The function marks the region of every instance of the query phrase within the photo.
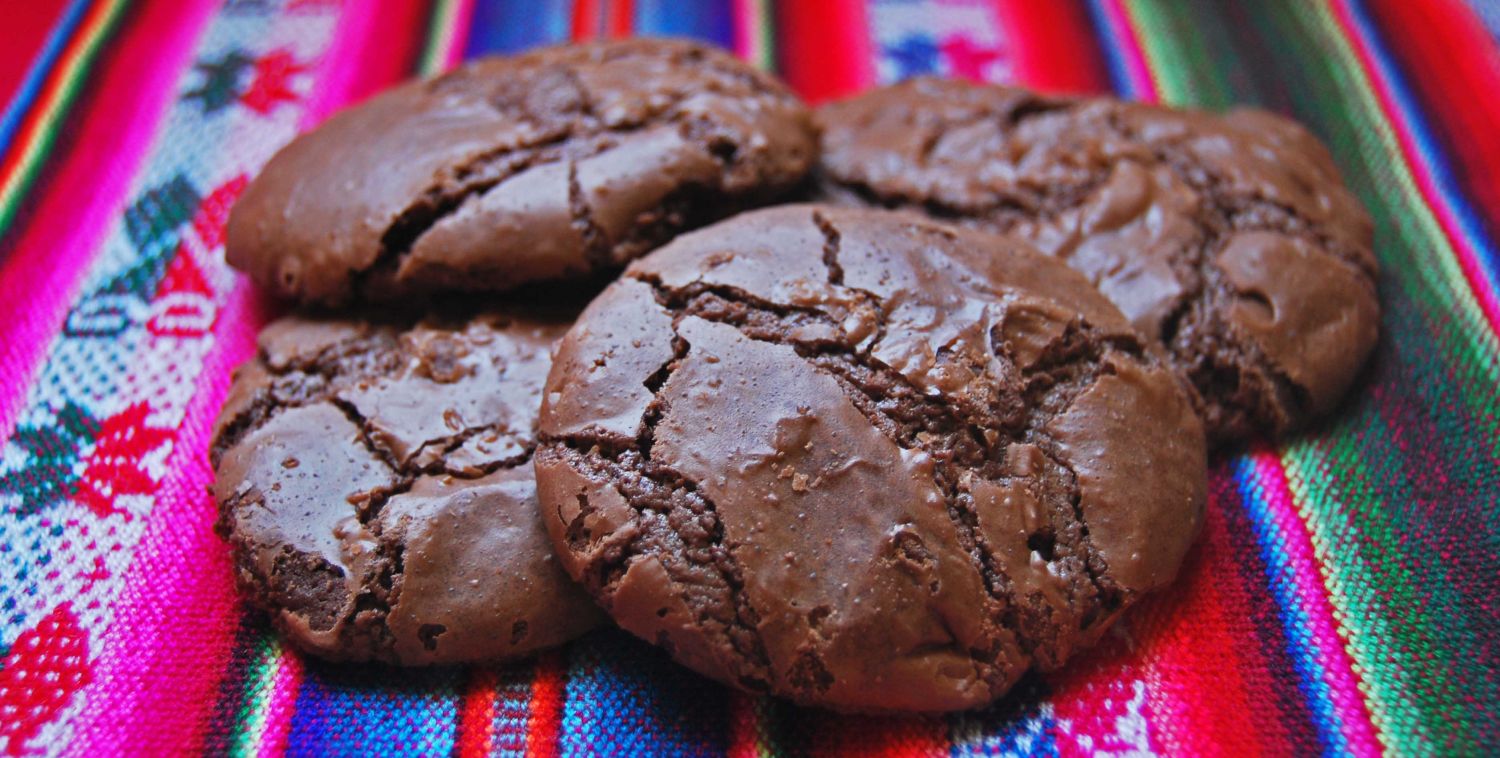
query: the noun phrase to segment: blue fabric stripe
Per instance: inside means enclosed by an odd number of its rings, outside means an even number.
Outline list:
[[[571,646],[565,703],[559,739],[561,753],[566,756],[616,755],[722,755],[727,748],[729,701],[725,687],[682,670],[661,651],[619,631],[611,630],[593,635]]]
[[[733,6],[731,0],[701,0],[697,2],[672,2],[668,0],[635,0],[634,28],[637,34],[644,36],[664,36],[687,37],[713,43],[728,48],[734,45]]]
[[[375,664],[337,665],[309,660],[290,728],[288,754],[312,756],[343,755],[447,755],[454,753],[459,706],[459,688],[466,679],[462,669],[397,669]]]
[[[1142,93],[1134,91],[1119,43],[1111,31],[1109,19],[1102,5],[1102,0],[1087,0],[1086,5],[1099,50],[1103,53],[1106,62],[1112,90],[1120,96],[1129,99],[1139,99]]]
[[[476,0],[464,55],[467,60],[489,54],[507,54],[538,46],[562,42],[569,40],[573,5],[572,0]]]
[[[1267,585],[1279,607],[1287,648],[1298,676],[1298,683],[1324,749],[1330,754],[1348,754],[1349,747],[1337,725],[1336,717],[1328,687],[1320,676],[1319,653],[1315,648],[1309,632],[1310,622],[1298,601],[1294,573],[1263,494],[1260,489],[1253,459],[1242,456],[1232,462],[1233,476],[1260,549],[1266,572]]]

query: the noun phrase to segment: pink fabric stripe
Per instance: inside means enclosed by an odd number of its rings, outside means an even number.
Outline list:
[[[256,755],[262,758],[269,758],[282,755],[286,752],[291,724],[296,708],[296,702],[304,676],[304,668],[301,656],[284,648],[276,663],[277,668],[270,695],[264,704],[266,712],[266,721],[260,745],[256,749]]]
[[[451,69],[462,63],[472,23],[475,0],[457,0],[458,2],[452,29],[448,33],[450,43],[444,63],[444,70]]]
[[[198,0],[138,11],[149,14],[172,13],[173,23],[152,25],[150,66],[130,71],[130,86],[116,93],[126,106],[118,109],[118,121],[111,126],[117,141],[106,147],[92,146],[103,164],[87,174],[85,182],[46,185],[45,192],[72,200],[65,223],[48,223],[46,218],[35,219],[37,226],[28,230],[0,275],[0,314],[11,311],[12,318],[4,318],[0,343],[0,439],[9,438],[40,365],[60,330],[84,274],[97,255],[113,223],[118,223],[143,163],[176,96],[181,74],[191,62],[196,42],[218,4],[212,0]]]
[[[1375,60],[1369,44],[1352,18],[1346,0],[1332,0],[1329,4],[1331,14],[1358,59],[1375,94],[1385,117],[1397,139],[1405,162],[1410,170],[1426,205],[1433,211],[1483,315],[1493,333],[1500,334],[1500,296],[1488,286],[1486,276],[1453,211],[1437,187],[1425,155],[1418,149],[1405,113],[1396,104],[1384,71]]]
[[[758,57],[760,41],[760,8],[757,0],[733,0],[732,7],[733,11],[732,22],[734,38],[734,51],[739,58],[754,63],[759,63]]]
[[[1296,508],[1283,464],[1273,452],[1262,450],[1251,454],[1267,508],[1281,536],[1280,542],[1292,574],[1300,606],[1308,621],[1310,633],[1318,648],[1316,657],[1338,718],[1339,727],[1352,752],[1364,756],[1379,755],[1381,751],[1369,709],[1360,688],[1360,683],[1336,620],[1328,597],[1327,580],[1315,555],[1310,532]]]
[[[865,0],[827,0],[815,3],[782,0],[775,6],[777,34],[776,48],[781,74],[794,89],[814,104],[854,94],[877,83],[876,46]]]
[[[1110,27],[1109,38],[1113,43],[1125,66],[1131,89],[1130,96],[1144,102],[1159,103],[1160,95],[1150,71],[1138,37],[1121,0],[1100,0],[1099,6],[1103,11]]]
[[[231,370],[254,351],[255,326],[264,318],[248,284],[241,281],[222,308],[214,328],[215,349],[209,353],[190,405],[178,433],[146,529],[114,603],[116,615],[99,644],[101,654],[78,721],[78,733],[86,744],[147,748],[169,744],[186,749],[200,744],[216,703],[216,688],[228,664],[240,611],[227,552],[212,528],[216,510],[205,489],[213,479],[206,456],[215,417],[229,386]],[[152,714],[152,719],[120,718],[120,714]]]
[[[315,80],[317,84],[311,92],[299,123],[301,131],[305,131],[315,126],[346,104],[362,75],[362,68],[359,64],[363,47],[370,39],[378,18],[379,0],[346,0],[341,8],[335,40],[320,61]]]
[[[275,315],[276,305],[265,299],[246,278],[240,277],[220,308],[214,325],[213,346],[206,357],[190,407],[179,429],[154,511],[126,576],[111,629],[122,637],[103,640],[101,658],[81,723],[87,725],[90,745],[195,745],[201,742],[234,639],[234,626],[240,612],[226,549],[212,530],[216,507],[205,493],[213,478],[205,453],[210,443],[215,419],[229,387],[233,368],[254,354],[257,329]],[[354,0],[341,11],[339,28],[317,71],[333,83],[320,79],[301,122],[306,128],[342,105],[352,88],[369,83],[357,64],[377,18],[374,0]],[[303,672],[301,660],[294,654],[282,653],[269,701],[266,725],[259,750],[263,754],[283,753]],[[119,713],[170,714],[165,720],[151,723],[118,718]],[[172,672],[172,682],[142,683],[151,672]],[[185,710],[182,703],[199,705]]]

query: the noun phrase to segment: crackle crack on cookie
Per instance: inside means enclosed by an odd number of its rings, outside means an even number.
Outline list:
[[[776,197],[799,183],[814,161],[816,136],[809,111],[786,87],[720,51],[675,40],[619,40],[541,49],[516,56],[479,60],[429,81],[408,83],[343,113],[288,145],[247,189],[230,218],[226,255],[230,262],[281,294],[305,302],[336,306],[355,300],[394,302],[455,290],[507,290],[528,282],[565,280],[618,267],[682,231]],[[386,167],[378,178],[354,168],[373,160]]]
[[[653,287],[658,301],[680,318],[686,314],[734,326],[751,339],[793,347],[802,358],[838,381],[854,404],[879,429],[904,449],[926,451],[942,463],[937,469],[937,481],[947,497],[946,508],[991,595],[1007,609],[1000,621],[1018,636],[1026,651],[1048,658],[1055,657],[1043,647],[1039,631],[1024,629],[1018,615],[1025,599],[1017,599],[1012,582],[977,529],[976,516],[959,486],[966,472],[988,479],[1000,478],[1006,444],[1021,442],[1040,445],[1065,487],[1071,522],[1061,519],[1048,530],[1054,558],[1090,579],[1106,613],[1119,603],[1119,590],[1105,576],[1104,562],[1090,542],[1079,503],[1074,473],[1042,429],[1048,419],[1068,409],[1073,399],[1104,372],[1104,351],[1111,349],[1142,360],[1143,348],[1134,338],[1101,336],[1083,324],[1070,324],[1068,331],[1023,373],[1023,391],[996,404],[1000,407],[956,407],[952,402],[925,397],[911,382],[854,347],[829,340],[801,341],[787,335],[816,321],[831,332],[837,325],[816,310],[768,302],[732,288],[695,286],[672,291],[644,276],[637,277]],[[830,241],[824,252],[837,249],[837,229],[818,213],[813,220]],[[646,429],[651,430],[662,409],[655,401],[649,408]],[[884,302],[866,292],[878,312],[884,314]],[[660,389],[664,377],[650,382],[653,393]],[[1087,626],[1098,614],[1086,614],[1082,622]],[[1045,626],[1045,619],[1030,623],[1031,627]],[[880,329],[890,328],[882,315]]]
[[[593,470],[596,475],[610,479],[636,510],[640,533],[633,541],[603,555],[603,560],[585,569],[605,590],[619,581],[633,560],[648,556],[662,561],[669,575],[686,589],[685,601],[694,609],[699,623],[719,628],[739,656],[738,683],[751,690],[768,690],[770,664],[756,628],[759,617],[745,593],[742,572],[725,542],[714,504],[691,479],[651,459],[655,428],[666,408],[659,393],[680,361],[688,355],[692,345],[674,332],[672,355],[642,382],[654,397],[643,415],[640,434],[632,447],[622,446],[619,440],[595,436],[571,436],[561,439],[571,466]],[[586,500],[568,530],[573,534],[592,512]],[[655,641],[670,648],[671,642],[664,638]],[[686,561],[674,560],[680,554]]]
[[[1285,433],[1330,410],[1376,342],[1378,309],[1369,217],[1342,184],[1324,148],[1306,131],[1272,115],[1244,110],[1220,116],[1101,99],[1042,97],[1021,90],[919,79],[824,107],[824,160],[817,172],[825,196],[843,203],[914,210],[954,223],[1026,237],[1090,277],[1142,329],[1165,346],[1174,363],[1197,391],[1196,404],[1215,440],[1229,442],[1258,433]]]
[[[606,554],[600,562],[588,568],[589,575],[604,588],[606,602],[634,561],[650,558],[661,561],[669,577],[680,586],[683,600],[711,633],[722,636],[737,654],[736,682],[749,690],[766,691],[771,667],[756,626],[760,618],[744,592],[743,573],[725,540],[714,504],[692,480],[652,460],[641,451],[633,449],[605,452],[599,445],[573,437],[543,454],[564,457],[568,464],[610,481],[636,510],[637,536],[630,542]],[[671,648],[671,641],[664,637],[653,641]],[[579,521],[589,514],[581,511]]]
[[[375,660],[412,665],[502,657],[566,639],[594,624],[594,612],[550,560],[541,523],[535,516],[532,476],[535,406],[554,341],[565,325],[495,313],[421,322],[289,317],[263,330],[257,356],[238,370],[212,444],[219,531],[233,547],[238,585],[296,645],[316,655],[339,660]],[[463,604],[446,604],[444,588],[463,584],[470,589]],[[504,636],[487,633],[489,625],[524,623],[525,634]],[[523,601],[495,577],[496,571],[531,589]]]
[[[769,690],[802,702],[859,710],[983,702],[1003,691],[1029,666],[1053,668],[1100,633],[1122,608],[1174,572],[1201,509],[1202,437],[1183,388],[1109,304],[1068,268],[1009,240],[938,226],[905,214],[790,206],[752,213],[685,237],[638,262],[593,303],[561,347],[544,406],[538,475],[559,553],[623,626],[705,673],[745,687],[744,670],[766,668]],[[1100,437],[1092,420],[1103,415],[1113,437],[1123,430],[1171,438],[1155,469],[1122,487],[1112,466],[1126,454],[1118,439]],[[685,483],[705,499],[689,511],[713,517],[675,523],[670,537],[641,490]],[[710,534],[734,563],[695,579],[678,554],[682,527]],[[1170,533],[1160,554],[1142,555],[1150,534],[1125,521],[1162,518]],[[902,682],[900,695],[871,694],[863,677],[882,673]],[[720,598],[713,615],[682,598],[707,587]],[[1157,407],[1163,416],[1132,428],[1128,421]],[[738,619],[746,639],[733,645],[728,619]],[[1133,492],[1162,475],[1178,479],[1164,487]]]

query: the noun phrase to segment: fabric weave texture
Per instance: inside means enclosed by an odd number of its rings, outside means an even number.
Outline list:
[[[1500,49],[1494,6],[1457,0],[1205,0],[825,0],[72,0],[6,9],[18,37],[0,56],[0,281],[0,753],[96,755],[117,753],[522,755],[663,754],[685,755],[1476,754],[1500,752],[1500,271]],[[275,149],[338,109],[409,76],[433,74],[476,56],[564,40],[637,34],[691,36],[714,42],[783,77],[813,103],[918,74],[936,74],[1209,108],[1251,103],[1296,117],[1320,135],[1377,223],[1382,339],[1364,377],[1332,419],[1281,443],[1258,442],[1213,459],[1206,529],[1174,588],[1131,612],[1100,646],[1056,674],[1029,677],[1009,696],[982,712],[903,718],[838,716],[726,690],[671,664],[660,651],[610,630],[519,665],[410,671],[322,664],[290,652],[234,592],[226,546],[214,534],[206,447],[232,368],[252,354],[256,329],[280,311],[223,262],[223,223],[234,200]]]

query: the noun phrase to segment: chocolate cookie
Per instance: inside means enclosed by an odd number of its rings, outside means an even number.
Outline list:
[[[640,260],[593,302],[562,342],[545,388],[536,469],[544,518],[564,567],[587,587],[622,627],[667,649],[677,660],[722,682],[845,711],[941,711],[979,706],[1001,696],[1031,665],[1052,669],[1098,636],[1132,601],[1172,579],[1201,522],[1205,493],[1205,437],[1180,378],[1157,359],[1123,317],[1076,272],[1016,241],[886,211],[787,206],[742,215],[683,237]]]
[[[1376,343],[1379,317],[1371,219],[1345,187],[1327,151],[1309,132],[1292,122],[1262,111],[1240,110],[1218,115],[1102,99],[1051,98],[1016,89],[928,79],[906,82],[823,108],[822,186],[828,195],[841,201],[918,210],[959,223],[1022,236],[1087,276],[1144,332],[1165,344],[1175,365],[1193,382],[1210,435],[1222,440],[1262,433],[1281,434],[1333,409]]]
[[[285,318],[264,329],[258,357],[238,370],[211,445],[220,531],[232,547],[238,583],[297,647],[318,656],[338,660],[380,660],[408,666],[512,658],[569,640],[594,626],[601,617],[586,596],[559,568],[538,515],[532,466],[536,410],[552,347],[566,325],[488,315],[457,323],[425,323],[409,328],[350,319]]]
[[[722,51],[687,41],[638,39],[546,48],[514,57],[480,60],[430,81],[411,82],[338,115],[278,152],[239,200],[228,223],[227,260],[282,297],[333,305],[359,298],[390,301],[439,290],[501,290],[530,281],[565,278],[619,266],[683,230],[774,196],[799,181],[815,161],[816,140],[810,112],[787,88]]]

